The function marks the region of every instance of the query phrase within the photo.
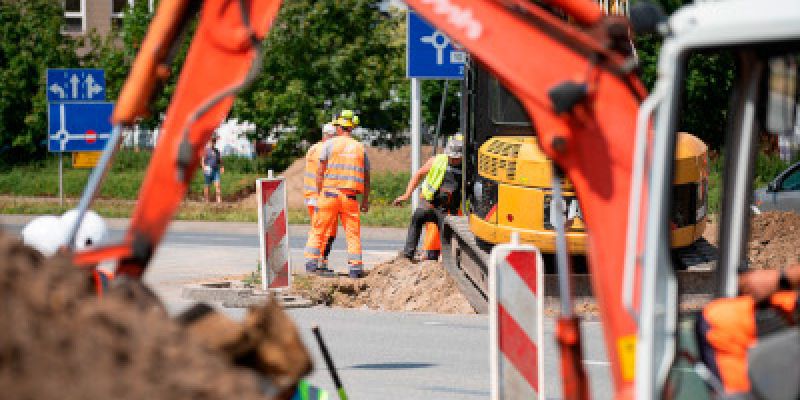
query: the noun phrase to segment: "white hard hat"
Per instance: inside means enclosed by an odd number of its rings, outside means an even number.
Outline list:
[[[445,148],[445,153],[448,157],[455,158],[461,158],[463,153],[463,136],[460,134],[455,134],[449,138],[447,144]]]
[[[63,241],[63,237],[60,218],[50,215],[37,217],[30,221],[23,229],[21,233],[23,243],[35,249],[46,256],[51,256],[56,253]]]
[[[108,229],[106,223],[98,214],[88,209],[85,214],[80,228],[76,236],[74,246],[75,250],[82,250],[89,247],[96,246],[105,242],[108,234]],[[77,209],[73,209],[66,212],[61,218],[61,223],[64,230],[64,236],[66,236],[67,232],[73,225],[78,213]]]
[[[336,134],[336,130],[335,126],[331,123],[327,123],[323,126],[322,133],[323,131],[323,136],[332,136]]]

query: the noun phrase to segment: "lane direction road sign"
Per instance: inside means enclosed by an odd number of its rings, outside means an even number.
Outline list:
[[[110,119],[113,112],[113,103],[107,102],[91,102],[89,103],[50,103],[48,109],[48,148],[50,152],[97,151],[102,151],[105,147],[106,143],[110,136],[112,129]]]
[[[409,11],[407,19],[407,52],[407,78],[448,79],[463,79],[464,69],[467,56],[465,50],[451,41],[444,33],[436,29],[416,13]]]
[[[106,86],[104,70],[98,69],[47,69],[47,94],[48,102],[96,101],[105,101]]]

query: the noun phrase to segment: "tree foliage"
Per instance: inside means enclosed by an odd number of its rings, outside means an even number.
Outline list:
[[[395,131],[407,125],[408,115],[407,97],[401,97],[403,85],[407,85],[404,75],[404,39],[400,18],[392,18],[378,10],[374,1],[362,0],[297,0],[284,3],[264,45],[265,56],[262,74],[252,87],[238,97],[233,110],[233,116],[254,122],[268,134],[275,127],[291,128],[282,131],[274,157],[287,159],[298,152],[296,144],[303,139],[313,141],[320,138],[320,126],[331,118],[336,111],[344,108],[357,110],[365,127],[385,131]]]
[[[690,132],[705,141],[712,148],[718,149],[723,145],[730,97],[734,78],[735,66],[733,57],[728,52],[714,52],[712,53],[695,53],[688,58],[685,77],[679,130]],[[637,38],[635,43],[640,62],[643,82],[651,90],[656,79],[658,55],[661,47],[662,38],[654,35],[646,35]],[[662,7],[670,14],[689,1],[675,0],[658,0]]]
[[[47,121],[46,68],[75,67],[80,61],[75,52],[80,43],[60,33],[63,23],[63,13],[59,3],[51,0],[29,0],[21,2],[1,0],[0,5],[0,166],[25,161],[35,157],[43,157],[46,153]]]

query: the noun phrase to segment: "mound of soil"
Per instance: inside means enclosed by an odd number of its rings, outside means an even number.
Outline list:
[[[71,265],[67,257],[62,256],[46,259],[14,238],[0,232],[0,376],[1,398],[9,399],[264,399],[263,384],[264,377],[232,357],[231,348],[221,349],[221,344],[240,343],[243,336],[229,330],[222,335],[211,333],[209,329],[199,328],[200,335],[192,334],[193,325],[185,326],[169,318],[163,307],[146,287],[137,282],[118,286],[105,294],[101,300],[94,296],[88,273]],[[265,315],[264,310],[250,310],[256,315]]]
[[[367,147],[367,153],[370,163],[372,173],[410,171],[411,159],[411,146],[405,146],[394,150],[378,148]],[[287,178],[288,207],[293,208],[300,208],[304,207],[303,198],[303,176],[305,169],[305,158],[299,158],[292,163],[281,175]],[[432,146],[424,146],[421,150],[421,162],[424,162],[432,153]]]
[[[296,291],[315,302],[328,305],[352,308],[366,308],[391,311],[409,311],[463,314],[473,314],[474,310],[458,289],[455,283],[439,262],[429,261],[413,264],[402,258],[398,258],[374,267],[364,279],[352,279],[343,277],[335,278],[322,278],[310,275],[304,283],[297,279]]]
[[[800,215],[793,212],[767,212],[754,216],[751,220],[751,234],[749,244],[748,257],[751,268],[764,269],[776,269],[800,263]]]

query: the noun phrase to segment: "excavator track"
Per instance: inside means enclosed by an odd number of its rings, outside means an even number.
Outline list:
[[[488,249],[479,245],[469,228],[468,218],[463,216],[448,216],[444,222],[442,232],[442,255],[443,265],[477,313],[488,313],[489,278],[488,274],[489,258]],[[673,254],[678,270],[677,276],[683,293],[687,295],[702,295],[709,292],[712,276],[712,270],[718,255],[716,247],[702,238],[689,246],[674,250]],[[588,274],[573,274],[573,295],[583,298],[591,298],[591,290]],[[557,297],[557,274],[545,274],[545,297]]]
[[[489,255],[479,247],[474,236],[470,230],[467,217],[450,216],[445,219],[442,230],[442,253],[443,265],[475,311],[482,314],[488,312],[488,294],[489,278],[488,273]]]

